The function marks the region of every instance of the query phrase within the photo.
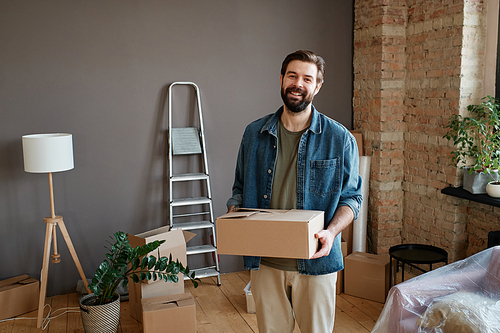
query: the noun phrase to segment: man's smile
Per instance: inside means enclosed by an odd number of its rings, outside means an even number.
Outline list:
[[[305,91],[301,89],[294,89],[290,88],[286,91],[291,95],[297,97],[303,97],[305,95]]]

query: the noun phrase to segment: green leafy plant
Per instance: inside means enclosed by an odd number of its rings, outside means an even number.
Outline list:
[[[180,272],[189,277],[196,289],[200,280],[196,278],[194,272],[190,272],[188,267],[184,267],[178,260],[174,261],[171,257],[160,257],[158,249],[158,260],[154,255],[147,255],[158,248],[165,240],[155,241],[133,248],[129,243],[128,235],[125,232],[117,231],[108,243],[112,246],[110,248],[106,247],[109,251],[106,255],[106,258],[97,269],[88,288],[94,293],[95,297],[92,304],[95,305],[101,305],[111,302],[118,286],[123,282],[123,286],[127,286],[129,278],[135,283],[146,280],[162,280],[166,282],[178,283],[178,278],[177,274]]]
[[[447,128],[449,129],[444,138],[452,141],[457,149],[451,153],[453,154],[452,160],[458,167],[462,168],[470,165],[469,160],[474,164],[468,169],[471,174],[475,171],[489,174],[494,170],[499,169],[500,151],[500,105],[496,99],[488,95],[482,99],[482,103],[475,105],[469,105],[468,110],[471,116],[453,115],[449,117]]]

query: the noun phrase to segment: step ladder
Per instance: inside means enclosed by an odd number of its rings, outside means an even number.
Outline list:
[[[195,268],[190,267],[190,271],[195,271],[198,278],[217,276],[217,284],[221,286],[219,262],[217,252],[213,208],[211,191],[202,112],[199,87],[194,83],[190,82],[173,82],[168,89],[168,163],[169,195],[168,199],[169,205],[169,224],[171,229],[198,230],[198,238],[206,239],[207,244],[187,247],[187,255],[191,256],[212,253],[212,260],[205,258],[205,262],[212,262],[206,266]],[[196,105],[198,112],[198,127],[175,128],[172,121],[173,113],[172,103],[173,87],[178,85],[191,86],[195,91]],[[198,172],[182,173],[174,173],[174,158],[187,155],[198,155],[200,161],[194,164],[200,165]],[[198,185],[201,197],[174,198],[174,188],[177,184],[185,187]]]

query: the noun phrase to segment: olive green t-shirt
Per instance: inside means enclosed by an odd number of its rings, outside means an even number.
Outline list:
[[[301,137],[305,130],[298,132],[294,132],[288,131],[284,126],[280,119],[277,126],[278,145],[278,153],[273,183],[270,208],[275,209],[292,209],[296,208],[297,198],[297,165],[298,149]],[[297,259],[281,258],[261,257],[261,264],[286,271],[297,271]]]

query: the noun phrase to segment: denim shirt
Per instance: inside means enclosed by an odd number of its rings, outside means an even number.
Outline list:
[[[356,141],[350,132],[339,123],[320,113],[312,105],[312,117],[310,126],[300,138],[297,166],[297,209],[312,210],[320,210],[325,212],[325,229],[327,228],[338,207],[347,206],[353,210],[355,220],[357,218],[362,200],[361,189],[361,178],[359,174],[359,159]],[[232,196],[227,203],[228,208],[233,205],[241,207],[266,209],[270,207],[272,188],[277,156],[277,123],[283,111],[282,106],[276,113],[268,115],[249,124],[244,133],[240,146],[237,161]],[[343,257],[341,251],[341,233],[335,238],[330,255],[315,259],[298,259],[298,269],[300,274],[313,275],[329,274],[343,269]],[[244,256],[244,268],[258,270],[260,263],[260,257]]]

